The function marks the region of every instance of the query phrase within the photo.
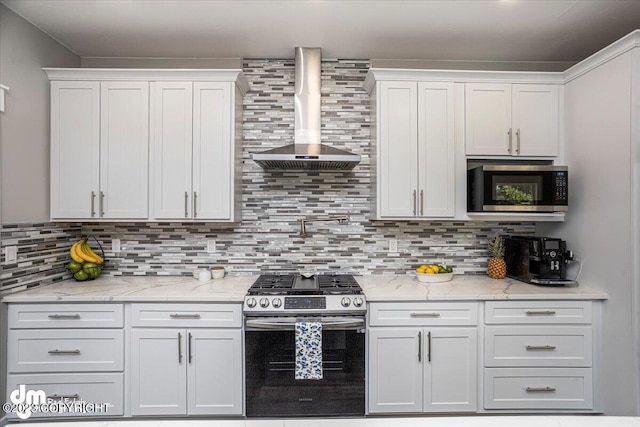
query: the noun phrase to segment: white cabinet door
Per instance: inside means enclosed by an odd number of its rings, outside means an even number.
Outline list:
[[[417,163],[417,140],[418,136],[417,117],[417,84],[413,82],[395,82],[385,81],[379,83],[379,119],[377,124],[379,137],[378,148],[378,203],[379,217],[415,217],[417,212],[417,184],[418,178]]]
[[[231,329],[205,330],[192,329],[187,331],[188,339],[188,360],[187,379],[188,413],[199,415],[241,415],[243,407],[243,386],[242,365],[243,361],[242,346],[242,329],[229,330]]]
[[[477,408],[477,333],[476,328],[456,328],[429,328],[425,330],[426,336],[424,341],[425,349],[422,353],[427,355],[423,358],[425,367],[424,398],[424,412],[455,412],[470,411],[475,412]]]
[[[191,218],[192,212],[192,162],[193,94],[191,82],[156,82],[154,90],[153,156],[154,218],[159,219],[182,219]]]
[[[62,81],[51,82],[51,184],[50,215],[52,219],[89,219],[97,217],[97,197],[99,192],[100,154],[100,82]]]
[[[100,181],[100,217],[108,219],[148,219],[148,184],[149,86],[148,82],[102,82],[101,86]]]
[[[465,105],[466,155],[493,155],[506,156],[511,155],[511,139],[514,134],[509,134],[511,127],[511,84],[472,83],[466,83],[465,88]]]
[[[186,402],[186,332],[182,329],[131,329],[131,362],[129,372],[131,384],[131,415],[183,415],[187,413]]]
[[[232,167],[234,163],[234,154],[232,136],[233,125],[231,115],[233,87],[233,83],[227,82],[195,82],[194,87],[193,132],[193,218],[197,220],[231,220],[233,202],[232,183]]]
[[[418,217],[453,217],[455,213],[455,182],[454,133],[455,129],[454,118],[454,83],[434,83],[418,82],[418,132],[419,206]]]
[[[514,141],[513,154],[523,156],[558,156],[559,147],[559,104],[558,85],[532,85],[516,84],[512,86],[513,100],[512,105]]]
[[[416,328],[370,328],[369,333],[369,374],[368,378],[369,400],[369,413],[422,412],[423,402],[422,392],[423,384],[423,369],[421,360],[424,356],[420,343],[422,336],[422,329]]]

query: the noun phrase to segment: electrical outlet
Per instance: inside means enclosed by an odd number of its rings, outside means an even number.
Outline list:
[[[14,264],[18,263],[17,262],[17,246],[7,246],[9,247],[5,247],[5,265]]]
[[[216,240],[208,240],[207,243],[207,252],[210,253],[216,253]]]
[[[397,253],[398,251],[398,243],[397,239],[390,239],[389,242],[389,253]]]
[[[112,251],[113,253],[117,253],[121,251],[121,240],[116,238],[112,239]]]

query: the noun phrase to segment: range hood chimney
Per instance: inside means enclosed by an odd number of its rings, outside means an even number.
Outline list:
[[[295,143],[258,153],[253,153],[253,160],[266,170],[349,170],[356,166],[361,160],[360,155],[321,144],[321,49],[297,47],[295,51],[295,91],[294,95],[295,127]]]

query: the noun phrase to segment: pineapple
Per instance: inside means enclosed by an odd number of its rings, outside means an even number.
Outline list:
[[[506,264],[504,260],[504,248],[502,239],[497,233],[496,236],[488,241],[488,248],[490,256],[490,259],[488,260],[487,273],[490,278],[497,279],[504,279],[506,275]]]

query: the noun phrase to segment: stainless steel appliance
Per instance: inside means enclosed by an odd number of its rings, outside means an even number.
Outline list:
[[[467,170],[468,182],[467,191],[469,212],[496,211],[519,212],[557,212],[568,211],[568,168],[564,166],[538,165],[526,165],[515,164],[511,165],[483,165]]]
[[[295,51],[294,126],[295,124],[294,143],[258,153],[253,153],[252,159],[265,170],[351,170],[361,161],[362,156],[321,143],[321,49],[297,47]]]
[[[551,286],[559,286],[578,285],[575,281],[566,279],[566,265],[574,259],[573,253],[567,250],[565,241],[557,238],[525,236],[504,236],[505,259],[507,270],[507,276],[528,283]]]
[[[307,278],[297,274],[275,275],[270,274],[260,276],[248,291],[244,301],[245,329],[245,356],[246,414],[251,417],[325,416],[329,415],[348,416],[363,416],[365,408],[365,328],[366,300],[361,288],[352,275],[316,275]],[[294,326],[301,322],[320,322],[322,326],[322,380],[295,379],[294,373],[297,354]]]

